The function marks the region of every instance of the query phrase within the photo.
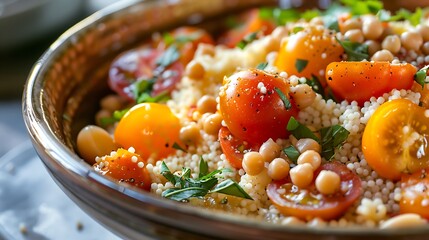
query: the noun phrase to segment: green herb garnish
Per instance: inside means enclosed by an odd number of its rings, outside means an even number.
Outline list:
[[[100,119],[100,124],[103,126],[107,126],[115,123],[120,121],[123,116],[129,111],[129,108],[125,108],[127,109],[118,110],[114,111],[111,117],[107,117],[103,118]]]
[[[302,59],[296,59],[295,66],[295,67],[299,73],[303,71],[307,65],[308,64],[308,60]]]
[[[289,22],[295,21],[301,18],[301,14],[297,11],[294,9],[290,9],[270,8],[261,8],[259,11],[259,15],[261,19],[266,20],[270,20],[274,21],[277,25],[284,25]]]
[[[183,148],[176,142],[174,142],[172,146],[173,149],[174,147],[174,149],[182,151],[186,153],[187,151]]]
[[[247,45],[257,39],[257,36],[258,32],[253,32],[249,34],[244,37],[237,45],[240,49],[244,49]]]
[[[345,128],[339,125],[332,125],[334,126],[327,127],[320,129],[321,137],[321,144],[320,142],[322,149],[321,156],[325,158],[327,161],[331,160],[335,153],[335,149],[341,145],[342,145],[345,140],[346,142],[347,136],[348,138],[349,133]]]
[[[171,46],[167,48],[165,52],[157,59],[156,64],[161,67],[164,68],[168,67],[168,66],[174,62],[179,59],[180,55],[176,46],[175,45],[171,45]]]
[[[418,71],[416,73],[414,76],[414,80],[420,85],[422,86],[422,90],[423,89],[425,84],[429,82],[426,81],[427,73],[429,66],[429,64]]]
[[[341,3],[350,8],[350,10],[353,16],[356,16],[368,14],[375,14],[380,11],[383,7],[383,3],[381,1],[377,0],[366,0],[362,1],[352,0],[341,0]]]
[[[324,98],[325,98],[325,96],[324,89],[319,80],[316,76],[312,74],[312,78],[311,79],[307,79],[306,77],[305,85],[306,84],[312,87],[313,91],[319,94]]]
[[[295,138],[299,139],[306,138],[310,138],[316,141],[320,144],[322,149],[321,156],[327,160],[331,160],[335,153],[335,149],[342,145],[347,138],[349,133],[345,128],[339,125],[335,125],[328,127],[323,128],[319,130],[321,136],[320,140],[309,128],[304,125],[300,123],[293,117],[291,117],[287,125],[287,129]],[[282,150],[292,160],[298,157],[299,153],[292,145]]]
[[[274,89],[277,93],[282,101],[286,109],[287,110],[288,110],[292,107],[291,103],[284,93],[278,88],[276,86]]]
[[[216,192],[252,200],[252,198],[242,189],[238,183],[230,179],[225,180],[219,183],[219,179],[216,175],[220,173],[229,171],[225,169],[212,171],[213,172],[208,173],[208,165],[201,156],[199,168],[201,170],[197,179],[191,178],[191,170],[188,168],[182,168],[182,173],[180,176],[172,173],[163,161],[161,165],[161,173],[166,179],[172,183],[175,187],[165,190],[162,194],[163,197],[178,201],[185,201],[192,197],[203,197],[212,192]]]
[[[301,14],[301,18],[306,19],[304,20],[308,21],[312,19],[321,15],[321,12],[319,10],[315,9],[310,9],[308,10],[307,10],[302,13]]]
[[[154,103],[165,102],[170,99],[170,96],[168,92],[163,92],[157,95],[152,97],[148,92],[142,92],[138,97],[136,101],[137,101],[137,103],[149,102]]]
[[[292,145],[289,146],[282,150],[288,157],[292,162],[296,164],[297,162],[297,160],[300,154],[298,150]]]
[[[304,27],[300,26],[295,26],[292,30],[293,33],[295,34],[299,32],[304,30]]]
[[[307,127],[304,125],[300,123],[293,117],[291,117],[288,122],[287,126],[287,130],[295,137],[298,139],[305,138],[310,138],[316,141],[319,141],[318,137]]]
[[[255,67],[260,70],[264,70],[268,65],[268,62],[262,62],[264,63],[260,63]]]
[[[369,56],[368,51],[368,46],[365,44],[363,44],[346,40],[342,41],[337,38],[336,37],[337,42],[343,47],[347,55],[347,60],[350,61],[361,61],[365,59],[368,59]]]
[[[395,15],[392,16],[390,12],[385,10],[381,10],[377,13],[377,17],[378,17],[380,21],[387,22],[392,21],[407,20],[414,26],[418,25],[421,21],[423,13],[421,8],[415,8],[417,9],[413,12],[412,12],[406,9],[401,9],[396,12]]]

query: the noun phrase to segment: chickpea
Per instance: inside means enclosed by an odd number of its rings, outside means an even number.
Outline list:
[[[90,125],[83,128],[79,133],[77,137],[77,148],[80,155],[90,164],[94,164],[97,156],[101,157],[102,156],[110,154],[110,152],[117,149],[117,145],[114,142],[112,136],[104,129],[94,125]]]
[[[351,19],[346,20],[343,25],[341,30],[342,30],[343,33],[345,33],[350,30],[357,29],[359,29],[359,31],[362,27],[362,23],[360,19],[355,18],[351,18]]]
[[[416,51],[419,50],[419,49],[423,43],[423,38],[421,34],[415,31],[409,31],[401,34],[401,42],[404,47],[408,50],[412,50]]]
[[[394,58],[393,54],[389,51],[384,49],[383,50],[377,51],[371,58],[372,61],[386,61],[391,62]]]
[[[215,113],[210,115],[205,118],[203,124],[203,128],[205,132],[211,135],[216,135],[218,134],[221,127],[222,117],[219,113]]]
[[[188,145],[195,144],[198,140],[200,137],[200,130],[195,122],[181,128],[179,133],[179,137],[182,142]]]
[[[124,99],[117,95],[108,95],[104,97],[103,97],[100,102],[101,108],[107,110],[111,112],[122,109],[125,101],[124,100]]]
[[[297,160],[298,165],[303,165],[301,164],[309,163],[312,167],[313,171],[317,169],[321,164],[321,157],[319,153],[313,150],[308,150],[299,155],[299,156]]]
[[[401,42],[400,38],[396,35],[388,35],[382,42],[382,48],[389,51],[394,54],[398,53],[401,47]]]
[[[340,176],[336,173],[332,171],[326,170],[322,170],[316,178],[315,183],[316,189],[321,193],[327,195],[333,194],[339,191],[341,182]]]
[[[194,60],[192,60],[192,61],[188,63],[186,67],[185,74],[189,77],[193,79],[199,79],[203,78],[205,73],[205,69],[203,65],[201,63]]]
[[[364,34],[365,38],[372,40],[376,40],[377,39],[382,35],[383,31],[383,27],[381,22],[375,17],[366,17],[363,21],[362,28],[363,36]]]
[[[421,35],[424,41],[429,41],[429,27],[428,25],[420,24],[416,27],[416,29]]]
[[[303,138],[298,140],[295,146],[300,153],[302,153],[308,150],[313,150],[319,153],[321,152],[321,147],[319,143],[313,139],[309,138]]]
[[[311,183],[313,179],[313,168],[310,163],[305,163],[296,166],[289,171],[289,173],[292,183],[300,188],[304,188],[308,186]]]
[[[371,56],[381,49],[381,44],[376,41],[372,40],[368,40],[363,43],[368,46],[368,52],[370,56]]]
[[[215,54],[215,49],[213,45],[204,43],[200,43],[198,46],[197,51],[196,49],[195,55],[199,56],[202,55],[214,56]]]
[[[290,167],[288,163],[285,159],[281,158],[275,158],[275,159],[271,161],[271,162],[268,166],[268,173],[267,171],[268,176],[274,180],[279,180],[283,179],[287,177],[289,173]]]
[[[198,101],[196,106],[198,111],[202,114],[205,113],[212,113],[216,112],[217,103],[215,98],[213,96],[205,95],[198,100]]]
[[[263,143],[260,148],[259,151],[259,152],[263,157],[265,162],[270,162],[275,158],[279,156],[281,151],[281,147],[275,142],[270,138],[270,139]]]
[[[258,174],[261,173],[264,168],[265,161],[263,159],[262,155],[258,152],[257,152],[251,151],[253,152],[248,152],[244,154],[242,164],[243,169],[244,169],[247,174],[253,176]]]
[[[425,42],[422,47],[423,54],[424,53],[428,55],[429,53],[429,41],[427,42]]]
[[[303,109],[311,105],[314,101],[316,97],[316,94],[310,86],[306,84],[300,84],[290,88],[291,92],[291,96],[294,100],[296,104],[299,109]]]
[[[350,41],[352,42],[363,43],[364,41],[364,37],[362,31],[359,29],[352,29],[345,32],[344,37]]]

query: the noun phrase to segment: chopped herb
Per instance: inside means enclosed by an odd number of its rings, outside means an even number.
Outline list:
[[[327,22],[326,21],[326,26],[328,29],[336,31],[336,32],[340,32],[339,25],[338,21],[335,19],[332,20]]]
[[[114,111],[112,115],[112,117],[107,117],[99,119],[102,126],[107,126],[115,123],[121,120],[124,115],[129,111],[129,108],[125,108],[127,109],[118,110]]]
[[[293,28],[292,31],[294,34],[295,34],[305,29],[301,26],[297,26]]]
[[[186,153],[187,151],[183,148],[176,142],[174,142],[172,146],[173,149],[174,147],[174,149],[182,151]]]
[[[170,33],[167,32],[163,34],[163,39],[165,43],[167,46],[173,43],[174,43],[175,39]]]
[[[285,9],[277,8],[273,7],[275,8],[261,8],[259,11],[259,17],[264,20],[270,20],[274,21],[277,25],[284,25],[289,22],[295,21],[301,18],[301,14],[297,11],[294,9]]]
[[[165,68],[167,67],[174,62],[179,59],[180,55],[176,46],[175,45],[171,45],[173,46],[168,47],[164,53],[157,59],[156,64],[161,67]]]
[[[298,150],[292,145],[289,146],[283,149],[283,151],[288,157],[292,162],[296,164],[297,162],[297,160],[300,154]]]
[[[429,66],[429,64],[418,71],[416,73],[414,76],[414,80],[420,85],[422,86],[422,90],[423,89],[425,84],[428,83],[426,80],[428,70]]]
[[[368,14],[375,14],[380,11],[383,7],[383,3],[381,1],[377,0],[367,0],[363,1],[349,0],[341,0],[341,4],[342,2],[346,7],[350,7],[350,10],[353,16],[356,16]]]
[[[302,13],[301,14],[301,18],[306,19],[304,20],[308,21],[312,19],[321,15],[321,12],[319,10],[315,9],[310,9],[308,10],[307,10]]]
[[[255,67],[260,70],[264,70],[268,65],[268,62],[262,62],[264,63],[260,63]]]
[[[414,26],[418,25],[421,21],[423,13],[421,8],[415,8],[417,9],[413,12],[410,11],[402,8],[395,13],[396,14],[392,16],[390,12],[385,10],[381,10],[377,13],[377,17],[378,17],[380,21],[387,22],[392,21],[407,20]]]
[[[252,199],[235,181],[228,179],[219,183],[219,179],[215,176],[220,173],[228,171],[227,169],[217,170],[208,173],[208,165],[201,156],[199,168],[200,172],[198,178],[195,179],[191,178],[191,170],[188,168],[182,168],[182,172],[181,177],[172,173],[163,161],[161,165],[161,173],[166,179],[172,183],[175,187],[165,190],[162,194],[163,197],[178,201],[185,201],[192,197],[203,197],[212,192],[217,192],[225,194],[248,199]]]
[[[131,88],[133,91],[134,98],[137,100],[142,93],[149,93],[153,90],[153,86],[157,78],[153,77],[149,79],[140,79],[136,81],[132,84]]]
[[[322,150],[321,154],[327,161],[331,160],[335,153],[335,149],[341,145],[347,138],[349,134],[349,132],[343,127],[339,125],[332,125],[334,126],[327,127],[320,129],[321,137],[321,144]]]
[[[296,59],[295,66],[295,67],[299,73],[300,73],[304,70],[308,63],[308,60],[302,59]]]
[[[298,139],[305,138],[310,138],[314,140],[319,142],[319,140],[317,136],[306,126],[300,123],[293,117],[291,117],[288,122],[287,126],[287,130],[295,137]]]
[[[324,89],[319,80],[316,76],[312,74],[312,78],[311,79],[307,79],[306,77],[305,85],[306,84],[312,87],[313,91],[314,91],[319,94],[324,98],[325,98]]]
[[[244,49],[248,44],[257,39],[257,33],[259,32],[254,32],[250,33],[243,38],[237,45],[240,49]]]
[[[149,94],[149,93],[145,92],[139,95],[137,99],[137,103],[150,102],[154,103],[165,102],[170,99],[170,96],[168,92],[163,92],[153,97]]]
[[[243,198],[248,199],[252,199],[241,187],[239,184],[231,179],[228,179],[224,181],[215,186],[215,188],[210,192],[217,192],[225,194]]]
[[[277,93],[282,101],[286,109],[287,110],[288,110],[292,107],[291,103],[287,97],[285,95],[279,88],[275,87],[274,89]]]
[[[347,55],[347,60],[350,61],[361,61],[365,59],[368,59],[369,55],[368,54],[368,46],[365,44],[363,44],[355,42],[347,41],[349,40],[342,41],[337,38],[336,37],[337,42],[343,47]]]

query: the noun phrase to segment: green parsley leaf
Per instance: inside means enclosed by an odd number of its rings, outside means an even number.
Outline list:
[[[165,43],[167,46],[173,43],[174,43],[175,39],[170,33],[167,32],[163,34],[163,39]]]
[[[320,129],[321,137],[321,145],[322,149],[321,156],[325,158],[327,161],[331,160],[335,153],[335,149],[340,146],[341,146],[343,142],[347,140],[349,133],[345,128],[339,125],[332,125],[334,126],[327,127]]]
[[[170,99],[170,96],[168,92],[163,92],[153,97],[147,92],[142,92],[138,97],[136,101],[138,103],[150,102],[153,103],[165,102]]]
[[[262,62],[264,63],[260,63],[255,67],[260,70],[264,70],[268,65],[268,62]]]
[[[298,139],[305,138],[310,138],[314,140],[319,142],[319,138],[306,126],[300,123],[293,117],[291,117],[288,122],[287,126],[287,130],[295,137]]]
[[[174,62],[179,59],[180,55],[176,46],[175,45],[171,45],[171,46],[167,48],[165,52],[157,59],[156,64],[161,67],[165,68],[167,67]]]
[[[385,22],[392,21],[407,20],[414,26],[418,25],[421,21],[422,19],[423,13],[421,8],[416,8],[415,12],[411,12],[408,10],[403,8],[399,10],[392,16],[390,12],[385,10],[380,10],[377,14],[377,18],[378,16],[379,20]]]
[[[282,101],[286,109],[287,110],[288,110],[292,107],[291,103],[287,97],[285,95],[279,88],[275,87],[274,89],[277,93]]]
[[[283,149],[283,152],[287,155],[290,160],[296,164],[297,162],[297,160],[300,154],[298,150],[292,145],[289,146]]]
[[[418,71],[416,73],[414,76],[414,80],[420,85],[422,86],[422,90],[423,89],[425,84],[429,82],[426,82],[427,72],[428,72],[429,64]]]
[[[208,174],[208,165],[206,161],[205,162],[202,156],[200,157],[199,170],[199,178],[201,179],[203,177]]]
[[[295,67],[299,73],[303,71],[307,65],[308,64],[308,60],[302,59],[296,59],[295,66]]]
[[[163,197],[171,199],[177,201],[184,201],[192,197],[202,197],[208,194],[209,190],[204,188],[198,187],[187,187],[189,188],[181,189],[169,189],[165,190],[162,194]]]
[[[312,78],[310,79],[306,78],[305,84],[306,84],[312,87],[313,91],[319,94],[324,98],[325,98],[324,89],[321,83],[318,78],[314,75],[312,73]]]
[[[243,198],[253,200],[252,197],[247,194],[241,187],[238,183],[230,179],[228,179],[218,184],[211,192],[217,192],[225,194]]]
[[[277,25],[284,25],[289,22],[295,21],[302,17],[301,16],[301,15],[297,10],[293,9],[284,9],[273,7],[275,8],[271,8],[267,7],[269,8],[260,8],[259,13],[259,17],[264,20],[270,20],[274,21]]]
[[[337,42],[343,47],[347,55],[347,60],[350,61],[361,61],[365,59],[368,59],[369,56],[368,51],[368,46],[365,44],[363,44],[346,40],[342,41],[337,38],[336,37]]]
[[[315,9],[310,9],[308,10],[307,10],[302,13],[301,14],[301,18],[306,20],[307,21],[311,20],[312,19],[321,15],[321,12],[319,10]]]
[[[383,9],[383,4],[381,1],[377,0],[366,0],[362,1],[352,0],[341,0],[341,1],[345,6],[350,7],[352,15],[354,16],[358,16],[368,14],[375,14],[382,9]]]
[[[216,176],[217,174],[230,171],[229,169],[219,169],[208,173],[208,165],[201,156],[199,165],[200,172],[198,178],[194,179],[192,177],[190,168],[182,168],[182,175],[178,176],[172,173],[171,172],[163,161],[161,165],[161,174],[169,181],[175,185],[175,187],[170,189],[165,190],[162,194],[163,197],[178,201],[184,201],[192,197],[203,197],[212,192],[218,192],[248,199],[252,199],[237,183],[230,179],[228,179],[218,184],[219,180]]]
[[[174,147],[174,149],[182,151],[186,153],[187,151],[183,148],[176,142],[174,142],[172,146],[173,149]]]
[[[254,32],[250,33],[243,38],[237,45],[240,49],[244,49],[248,44],[257,39],[257,33],[259,32]]]
[[[292,30],[293,33],[295,34],[299,32],[304,30],[304,27],[300,26],[295,26]]]
[[[113,112],[112,117],[104,117],[100,119],[100,124],[103,126],[107,126],[115,123],[120,121],[123,116],[129,111],[129,108],[128,108],[121,110],[117,110]]]

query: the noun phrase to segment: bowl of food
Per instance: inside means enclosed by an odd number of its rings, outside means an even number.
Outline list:
[[[23,115],[35,149],[53,178],[68,196],[91,216],[116,234],[129,239],[151,238],[232,239],[306,239],[312,237],[323,239],[422,239],[429,233],[428,216],[429,204],[428,147],[428,106],[427,68],[429,48],[429,29],[426,9],[387,11],[379,1],[345,1],[316,9],[311,6],[290,6],[284,1],[152,1],[122,1],[98,12],[68,30],[49,48],[35,65],[26,84],[23,99]]]

